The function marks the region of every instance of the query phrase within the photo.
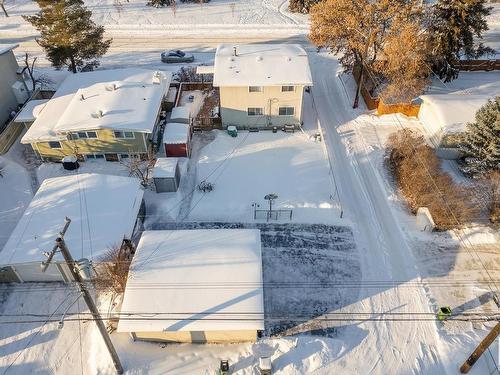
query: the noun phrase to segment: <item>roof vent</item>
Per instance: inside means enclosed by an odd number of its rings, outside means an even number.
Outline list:
[[[106,86],[106,90],[109,91],[115,91],[117,89],[117,85],[114,83],[111,84]]]
[[[229,59],[228,59],[230,62],[235,61],[234,57],[229,57]]]
[[[263,60],[263,57],[261,56],[259,56],[255,59],[259,62]]]
[[[293,59],[289,56],[287,56],[286,59],[287,62],[289,62]]]
[[[80,100],[83,101],[85,100],[85,97],[83,93],[80,95]]]
[[[233,48],[233,56],[238,56],[237,53],[237,48],[235,45]]]
[[[94,118],[102,118],[103,116],[103,111],[101,110],[97,110],[93,115]]]

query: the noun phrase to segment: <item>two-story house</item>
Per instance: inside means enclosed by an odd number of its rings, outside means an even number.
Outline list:
[[[312,78],[306,51],[300,45],[290,44],[263,44],[237,45],[222,44],[217,48],[214,65],[212,69],[214,75],[213,84],[220,89],[220,113],[223,126],[235,125],[239,128],[249,128],[253,127],[268,128],[275,126],[292,125],[300,125],[302,118],[303,96],[305,88],[312,85]],[[210,71],[209,67],[205,67],[204,73]]]

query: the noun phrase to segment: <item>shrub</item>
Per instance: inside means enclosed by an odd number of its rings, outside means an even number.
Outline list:
[[[415,213],[419,207],[426,207],[431,211],[437,230],[447,230],[472,221],[478,214],[478,209],[472,200],[469,191],[463,187],[454,183],[450,175],[442,171],[439,160],[432,148],[425,144],[423,136],[416,134],[410,130],[406,129],[393,134],[389,139],[388,145],[389,151],[389,164],[392,172],[412,212]]]

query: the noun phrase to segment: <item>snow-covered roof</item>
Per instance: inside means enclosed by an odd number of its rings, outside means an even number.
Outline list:
[[[125,236],[129,238],[132,234],[141,204],[143,195],[138,179],[127,177],[85,173],[47,179],[43,182],[18,223],[0,254],[0,264],[7,265],[41,261],[45,259],[43,252],[52,250],[55,240],[64,225],[65,216],[69,217],[72,221],[66,234],[65,239],[75,258],[83,258],[94,259],[104,254],[110,246],[119,245]],[[58,253],[56,259],[63,260]]]
[[[143,69],[131,68],[125,69],[106,70],[74,74],[67,77],[47,104],[43,112],[35,121],[22,139],[22,143],[60,139],[64,139],[67,132],[108,128],[116,130],[126,130],[140,132],[152,132],[162,100],[169,86],[171,77],[171,72],[157,72]]]
[[[20,45],[16,44],[0,44],[0,55],[1,55],[14,49],[18,47]]]
[[[173,122],[179,120],[189,120],[190,116],[190,108],[187,106],[177,106],[179,107],[175,107],[172,109],[170,118]]]
[[[31,122],[35,120],[39,115],[45,106],[49,99],[40,99],[36,100],[31,100],[26,103],[21,111],[19,112],[14,121],[17,122]]]
[[[187,142],[189,137],[189,125],[182,123],[168,123],[166,126],[163,137],[163,144],[183,144]]]
[[[429,94],[421,96],[422,104],[419,113],[419,119],[430,131],[432,135],[457,133],[465,131],[467,123],[475,121],[476,112],[491,99],[500,94],[500,72],[461,72],[459,78],[447,84],[446,87],[432,87]]]
[[[224,86],[256,86],[301,85],[312,85],[312,79],[307,54],[302,46],[295,44],[260,44],[238,45],[223,44],[218,46],[215,57],[213,85],[217,87]]]
[[[153,171],[153,178],[170,178],[175,176],[176,170],[178,163],[178,158],[158,158],[155,163]]]
[[[119,320],[118,332],[208,331],[233,330],[264,330],[264,317],[260,231],[252,229],[205,229],[203,230],[147,231],[143,233],[132,262],[121,310],[121,316],[149,312],[167,312],[173,314],[156,316],[159,320]]]

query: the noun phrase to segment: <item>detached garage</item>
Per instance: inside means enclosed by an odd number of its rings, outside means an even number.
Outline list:
[[[165,129],[163,139],[166,155],[168,157],[189,157],[191,152],[190,147],[191,147],[190,136],[190,129],[188,124],[180,123],[168,123]]]
[[[264,330],[264,318],[260,230],[224,229],[208,229],[204,230],[148,231],[143,233],[132,262],[124,295],[117,331],[130,333],[136,340],[191,343],[228,343],[256,341],[259,331]],[[143,314],[144,312],[159,312],[152,320]]]
[[[42,184],[27,208],[0,254],[0,282],[32,282],[69,281],[69,273],[61,254],[57,253],[46,272],[41,271],[41,262],[45,260],[44,252],[48,252],[53,248],[55,240],[65,223],[65,217],[69,217],[72,221],[65,235],[65,240],[75,260],[86,258],[90,260],[97,259],[106,253],[111,246],[120,245],[123,239],[132,237],[142,204],[143,192],[138,179],[133,178],[87,173],[47,179]]]

